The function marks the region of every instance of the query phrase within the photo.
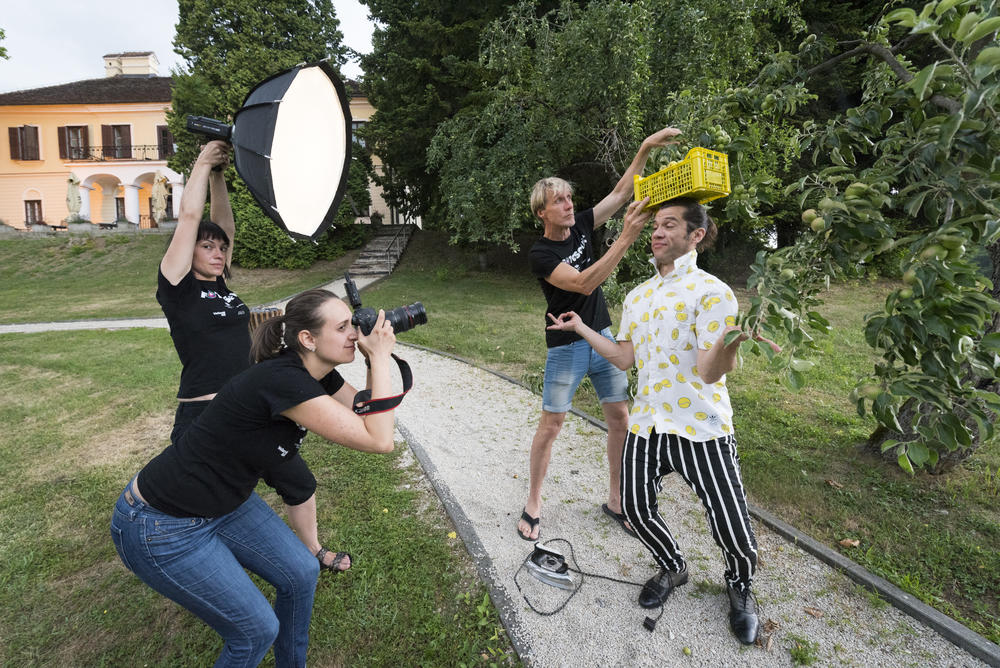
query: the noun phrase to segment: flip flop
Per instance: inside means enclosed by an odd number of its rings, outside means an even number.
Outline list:
[[[525,536],[516,526],[516,533],[522,540],[531,541],[536,541],[540,538],[540,534],[535,538],[531,538],[530,535],[534,530],[535,527],[539,524],[540,518],[531,516],[524,510],[522,510],[521,519],[529,524],[529,535]]]
[[[332,571],[335,574],[339,574],[349,570],[353,565],[353,559],[349,553],[345,552],[337,552],[332,563],[328,565],[324,562],[324,558],[330,551],[322,547],[315,556],[319,561],[321,571],[326,570]],[[347,569],[342,569],[338,567],[345,558],[350,559],[350,564]]]
[[[612,511],[607,504],[602,504],[602,511],[617,522],[626,533],[633,537],[638,537],[634,531],[628,524],[624,514]]]

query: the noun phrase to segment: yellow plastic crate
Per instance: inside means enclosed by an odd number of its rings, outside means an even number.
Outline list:
[[[635,175],[634,180],[634,200],[638,201],[648,196],[650,200],[649,208],[676,197],[689,197],[703,203],[726,196],[731,193],[728,158],[725,153],[698,147],[689,150],[683,161],[660,170],[645,178]]]

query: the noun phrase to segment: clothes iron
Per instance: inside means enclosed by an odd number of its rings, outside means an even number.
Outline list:
[[[569,573],[569,569],[563,554],[554,548],[543,545],[536,541],[533,552],[525,564],[529,573],[544,584],[566,590],[572,590],[576,588]]]

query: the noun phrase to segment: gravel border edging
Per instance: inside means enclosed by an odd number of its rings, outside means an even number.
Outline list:
[[[751,515],[790,542],[845,575],[858,584],[876,593],[902,612],[933,629],[949,641],[992,666],[1000,668],[1000,647],[983,636],[900,589],[883,578],[872,573],[850,559],[791,526],[769,512],[748,503],[748,509]],[[447,489],[436,480],[437,472],[420,444],[414,451],[456,525],[458,532],[476,563],[481,576],[490,584],[491,597],[500,603],[497,608],[519,656],[524,656],[521,649],[526,649],[508,624],[509,618],[506,608],[514,604],[509,597],[492,585],[492,579],[488,575],[492,566],[475,532]],[[396,342],[402,345],[459,361],[492,374],[512,383],[531,390],[525,383],[456,355],[415,344]],[[570,412],[607,431],[606,423],[574,408]],[[404,426],[397,423],[408,443],[412,443]]]

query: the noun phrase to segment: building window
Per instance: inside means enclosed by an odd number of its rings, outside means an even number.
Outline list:
[[[352,137],[353,141],[357,142],[363,149],[366,145],[364,139],[360,137],[357,133],[359,129],[363,128],[366,123],[365,121],[352,121]]]
[[[9,127],[10,153],[12,160],[40,160],[38,133],[38,127],[34,126],[21,126],[17,127]]]
[[[115,199],[116,221],[122,221],[127,220],[125,212],[125,202],[124,197],[116,197]]]
[[[59,143],[60,159],[79,160],[88,158],[89,146],[88,126],[65,126],[57,129]]]
[[[25,223],[28,225],[43,223],[42,212],[42,204],[41,200],[25,200]]]
[[[158,155],[160,160],[165,160],[174,154],[174,139],[167,125],[157,125],[157,133]]]
[[[127,159],[132,158],[131,131],[129,125],[102,125],[102,142],[104,159]]]

